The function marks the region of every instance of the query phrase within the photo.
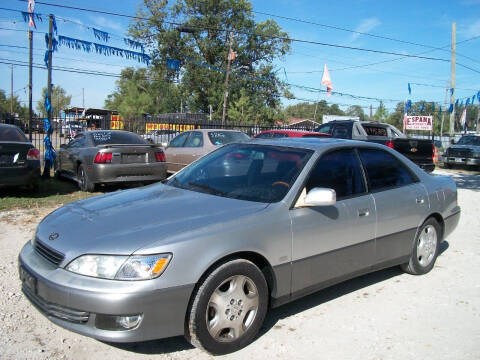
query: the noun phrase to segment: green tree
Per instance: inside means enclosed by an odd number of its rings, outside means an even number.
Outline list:
[[[358,105],[352,105],[346,110],[345,114],[349,116],[359,117],[360,121],[367,121],[368,119],[362,107]]]
[[[185,102],[187,110],[208,113],[210,104],[213,109],[213,118],[221,119],[225,86],[225,73],[228,54],[230,32],[234,34],[232,48],[237,57],[232,61],[228,100],[232,105],[243,96],[255,110],[262,122],[272,122],[280,116],[280,98],[288,95],[288,90],[276,75],[272,63],[286,54],[291,49],[288,37],[274,20],[255,22],[251,2],[244,0],[177,0],[170,7],[165,0],[144,0],[138,15],[140,19],[130,27],[130,34],[135,38],[145,43],[152,50],[152,72],[163,73],[172,81],[178,77],[181,82],[182,92],[187,95]],[[179,74],[172,70],[167,70],[167,58],[180,61],[181,69]],[[182,27],[172,27],[169,22],[183,23]]]
[[[108,96],[105,102],[105,107],[111,110],[117,110],[126,119],[133,119],[144,114],[156,114],[164,112],[175,112],[180,110],[180,89],[169,81],[159,77],[159,74],[152,74],[148,69],[144,68],[136,69],[130,67],[122,70],[120,79],[116,81],[116,88],[114,92]]]
[[[380,101],[380,103],[373,117],[374,120],[377,121],[381,122],[385,122],[388,117],[388,111],[382,101]]]
[[[70,105],[72,96],[67,94],[65,90],[59,85],[52,86],[51,100],[52,112],[53,117],[57,117],[60,116],[60,112],[65,109]],[[45,99],[47,95],[47,87],[42,88],[42,96],[41,101],[38,102],[36,106],[37,111],[41,114],[42,117],[46,117],[47,113],[44,105],[45,103]]]
[[[10,96],[7,97],[4,90],[0,90],[0,117],[14,117],[17,115],[21,118],[25,118],[28,113],[28,108],[22,105],[19,99],[19,96],[15,95],[13,97],[13,113],[11,113],[11,109],[12,105]]]

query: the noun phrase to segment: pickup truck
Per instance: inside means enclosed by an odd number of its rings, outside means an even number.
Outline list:
[[[480,169],[480,135],[475,135],[465,135],[461,137],[457,143],[453,144],[447,148],[443,155],[441,159],[445,167],[450,168],[454,165],[461,165],[474,166]]]
[[[436,168],[433,160],[435,153],[435,148],[432,140],[422,139],[413,139],[409,138],[399,130],[390,124],[375,122],[367,122],[352,120],[339,120],[329,122],[321,125],[315,129],[315,131],[330,134],[333,138],[338,138],[358,140],[383,144],[401,153],[427,172],[431,172]]]

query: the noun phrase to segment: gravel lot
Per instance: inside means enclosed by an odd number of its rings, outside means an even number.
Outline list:
[[[261,335],[252,345],[236,353],[223,357],[233,359],[263,359],[267,358],[316,359],[480,359],[480,175],[461,171],[440,171],[455,177],[459,188],[459,203],[463,210],[459,227],[446,241],[433,271],[426,275],[417,277],[405,274],[395,268],[384,270],[349,281],[270,311]],[[207,359],[209,355],[194,348],[181,337],[143,343],[118,345],[103,343],[65,330],[53,324],[30,305],[21,292],[17,272],[17,256],[22,246],[32,235],[39,220],[52,210],[43,209],[0,212],[0,335],[0,359],[7,359],[153,359]]]

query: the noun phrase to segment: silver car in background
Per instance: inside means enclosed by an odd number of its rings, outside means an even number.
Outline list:
[[[165,154],[160,146],[150,144],[136,134],[127,131],[113,130],[85,131],[77,135],[67,144],[61,144],[54,165],[55,177],[68,177],[77,181],[81,190],[90,192],[95,190],[96,184],[136,182],[149,183],[166,179],[166,169]]]
[[[229,144],[205,156],[171,177],[168,182],[100,196],[69,204],[54,211],[39,224],[34,238],[23,247],[19,256],[19,268],[23,293],[51,321],[70,330],[105,341],[131,342],[183,335],[194,345],[214,354],[224,354],[240,349],[253,341],[262,324],[269,306],[275,307],[339,282],[383,268],[399,265],[410,274],[421,275],[431,270],[439,253],[440,244],[457,226],[460,214],[455,183],[450,177],[429,175],[402,155],[382,145],[339,139],[288,138]]]

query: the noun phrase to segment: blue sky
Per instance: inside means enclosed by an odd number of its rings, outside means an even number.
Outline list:
[[[371,1],[365,0],[347,1],[253,0],[253,11],[269,13],[373,34],[436,47],[446,47],[444,51],[351,33],[283,19],[274,18],[292,38],[406,54],[417,54],[428,51],[424,56],[450,60],[451,22],[457,23],[457,42],[480,35],[480,0],[436,1]],[[394,56],[294,42],[289,55],[282,59],[277,59],[275,64],[281,78],[285,80],[285,72],[289,83],[316,88],[320,87],[323,65],[327,63],[335,91],[351,94],[386,99],[402,100],[408,98],[407,83],[412,83],[411,101],[424,100],[444,103],[445,87],[450,79],[450,63],[412,58],[405,58],[368,67],[349,69],[344,68],[400,58]],[[126,48],[122,40],[129,23],[128,19],[53,7],[37,4],[36,11],[43,14],[53,13],[57,16],[58,34],[95,42],[91,26],[110,33],[112,37],[108,45]],[[53,83],[62,86],[72,97],[72,106],[82,106],[82,89],[84,89],[86,107],[103,108],[105,97],[115,89],[115,78],[53,71]],[[7,47],[12,46],[27,47],[26,25],[20,13],[0,9],[0,61],[8,62],[14,60],[28,61],[28,49]],[[143,66],[135,61],[116,57],[84,53],[63,46],[54,55],[54,65],[113,73],[120,73],[123,66]],[[462,98],[476,94],[480,89],[480,38],[457,45],[457,62],[472,68],[478,72],[456,66],[456,96]],[[131,14],[135,13],[141,1],[99,0],[49,0],[53,3]],[[329,98],[324,94],[313,93],[299,88],[291,87],[295,97],[313,100],[324,99],[331,103],[339,103],[345,109],[348,104],[357,104],[363,106],[378,106],[378,101],[363,100],[334,95]],[[49,26],[45,16],[43,22],[37,22],[38,33],[34,37],[34,63],[42,64],[45,50],[44,34]],[[23,101],[27,101],[28,68],[14,66],[14,91]],[[47,73],[45,69],[34,69],[34,101],[39,100],[41,89],[46,85]],[[0,88],[10,93],[10,65],[0,63]],[[26,11],[26,4],[16,0],[0,0],[0,7]],[[270,16],[255,14],[257,21],[265,21]],[[396,102],[386,102],[386,107],[392,110]],[[299,100],[288,100],[285,104],[295,103]]]

